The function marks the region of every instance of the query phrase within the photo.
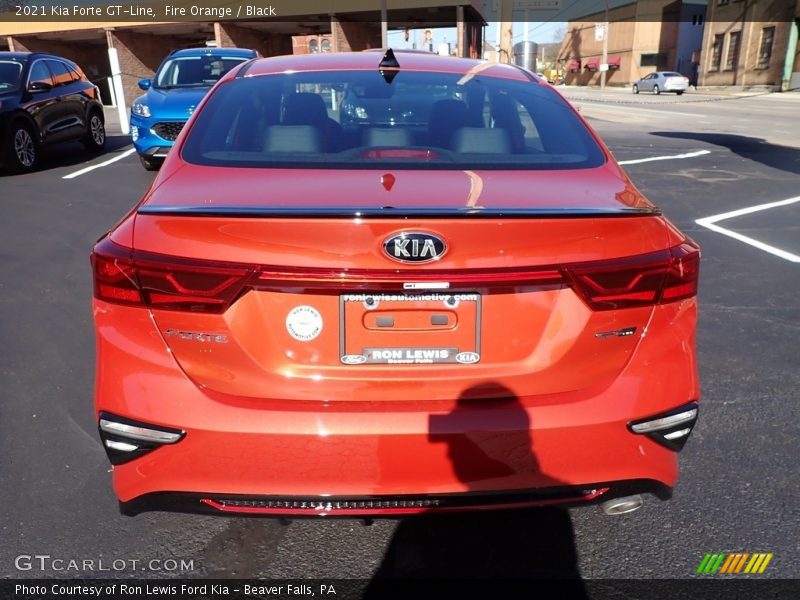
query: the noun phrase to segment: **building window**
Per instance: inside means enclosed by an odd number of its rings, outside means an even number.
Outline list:
[[[719,71],[721,66],[721,61],[724,38],[723,34],[714,35],[714,39],[711,50],[711,62],[709,68],[710,71]]]
[[[665,68],[667,57],[666,53],[644,53],[640,55],[640,67],[648,67]]]
[[[775,31],[775,27],[773,26],[762,28],[761,41],[758,58],[757,68],[768,68],[770,63]]]
[[[321,51],[322,53],[326,53],[331,51],[331,43],[329,39],[323,39],[321,43]]]
[[[319,45],[317,40],[315,39],[311,39],[308,44],[309,53],[314,54],[319,52]]]
[[[726,70],[734,70],[738,65],[739,53],[739,49],[741,38],[741,31],[738,31],[729,33],[729,39],[726,60]]]
[[[692,18],[692,25],[702,25],[704,20],[704,16],[701,14],[694,14]]]
[[[729,3],[729,0],[717,0],[717,3],[719,6],[726,5]]]

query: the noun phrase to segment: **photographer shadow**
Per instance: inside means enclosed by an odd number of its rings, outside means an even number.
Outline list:
[[[366,598],[385,598],[402,593],[402,580],[415,579],[477,581],[513,579],[558,580],[559,595],[578,599],[587,597],[578,567],[573,528],[568,511],[562,508],[520,508],[513,509],[430,514],[405,519],[398,524],[382,561],[367,589]],[[520,483],[530,482],[529,488],[564,486],[564,482],[543,475],[534,454],[529,416],[513,392],[499,383],[488,382],[465,389],[451,413],[430,417],[429,440],[435,444],[445,444],[454,473],[467,488],[467,494],[491,490],[498,481],[508,480]],[[465,424],[479,422],[482,410],[492,425],[485,430],[463,433]]]

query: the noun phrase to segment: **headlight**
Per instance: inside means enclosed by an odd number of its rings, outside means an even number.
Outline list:
[[[151,116],[150,108],[145,104],[136,102],[131,106],[132,113],[138,116],[147,118]]]

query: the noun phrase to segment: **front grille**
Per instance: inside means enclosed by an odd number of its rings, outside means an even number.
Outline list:
[[[175,121],[171,122],[159,122],[152,127],[153,132],[160,137],[168,141],[173,141],[177,138],[186,122],[184,121]]]

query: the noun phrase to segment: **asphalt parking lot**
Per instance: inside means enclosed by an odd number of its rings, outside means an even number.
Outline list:
[[[797,461],[798,390],[800,386],[800,131],[799,96],[715,97],[662,97],[630,103],[632,96],[573,95],[573,99],[646,195],[703,248],[698,341],[703,400],[699,424],[682,455],[682,475],[672,500],[663,504],[649,497],[640,511],[623,517],[606,517],[596,507],[380,521],[368,526],[351,520],[276,521],[151,513],[132,519],[119,516],[111,488],[108,462],[98,440],[92,410],[94,352],[90,305],[91,283],[88,254],[93,242],[135,204],[151,181],[122,136],[110,137],[108,154],[87,158],[77,145],[51,150],[38,173],[0,178],[0,372],[3,378],[0,417],[0,577],[86,576],[82,573],[34,569],[22,572],[14,565],[17,556],[41,554],[70,559],[189,560],[192,566],[182,571],[123,569],[118,576],[321,578],[425,577],[579,576],[585,578],[692,578],[705,552],[774,552],[774,557],[763,577],[800,578],[800,468]],[[106,165],[65,178],[102,162]]]

